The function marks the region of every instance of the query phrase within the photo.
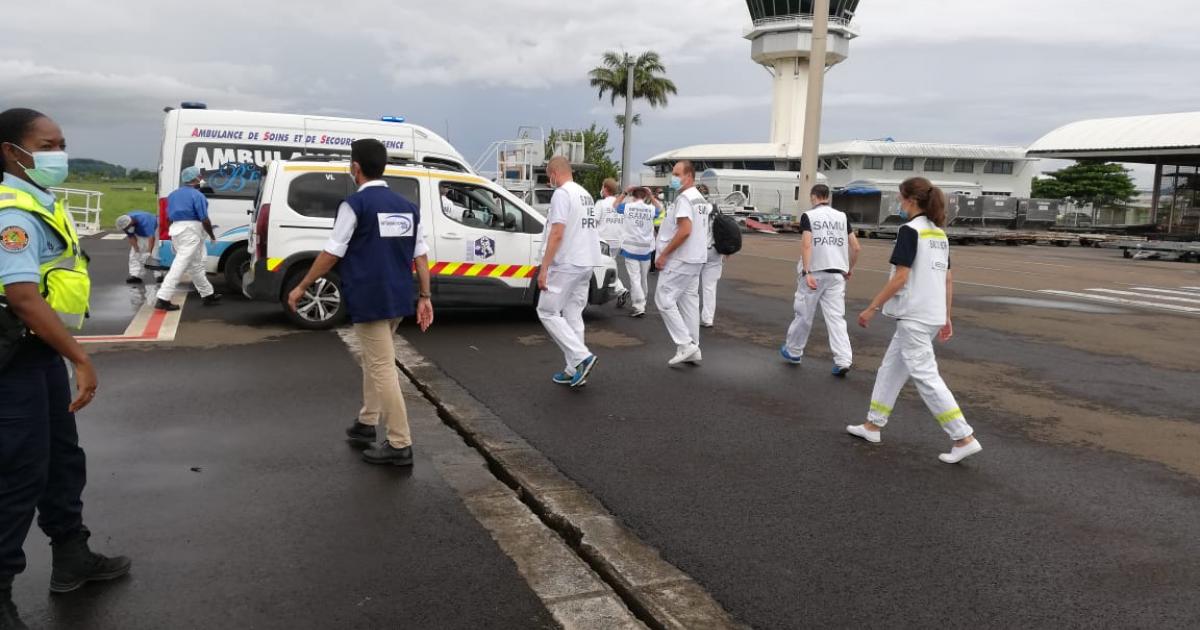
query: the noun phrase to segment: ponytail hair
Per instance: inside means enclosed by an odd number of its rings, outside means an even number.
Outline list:
[[[946,222],[946,199],[944,193],[927,179],[922,177],[914,177],[906,180],[900,185],[900,192],[903,197],[916,203],[926,217],[938,227],[944,227]]]

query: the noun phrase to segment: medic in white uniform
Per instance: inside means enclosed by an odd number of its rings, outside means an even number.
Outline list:
[[[664,212],[649,202],[654,198],[647,188],[635,187],[616,198],[616,211],[623,216],[620,256],[629,278],[629,292],[633,312],[629,315],[634,318],[644,317],[648,291],[648,275],[655,246],[655,223]]]
[[[694,167],[690,161],[682,160],[675,165],[670,182],[672,189],[679,191],[659,231],[655,265],[661,272],[655,296],[656,304],[671,337],[677,348],[676,353],[667,363],[672,366],[684,363],[699,363],[702,359],[700,340],[699,276],[707,257],[707,235],[711,206],[694,187]]]
[[[616,195],[619,190],[619,185],[615,179],[607,177],[602,184],[601,192],[602,198],[595,203],[596,214],[600,221],[599,233],[601,241],[607,244],[611,256],[616,257],[621,247],[624,216],[616,210]],[[631,296],[620,276],[620,266],[619,265],[616,281],[614,286],[617,297],[616,308],[623,308]]]
[[[726,256],[717,252],[714,246],[714,239],[711,222],[707,234],[707,256],[700,273],[701,301],[700,326],[704,328],[712,328],[714,324],[718,283],[723,274],[723,268]],[[710,192],[705,185],[701,184],[696,188],[706,199]]]
[[[554,190],[543,237],[544,251],[538,277],[538,285],[541,291],[537,308],[538,315],[548,333],[563,352],[566,363],[565,369],[551,377],[555,383],[577,387],[584,385],[597,359],[586,346],[582,313],[586,306],[594,267],[600,265],[601,259],[598,219],[593,198],[585,189],[574,182],[571,167],[566,158],[557,155],[547,164],[547,175]]]
[[[214,243],[216,239],[208,214],[208,203],[206,197],[198,190],[202,185],[201,172],[198,167],[192,166],[181,171],[180,181],[182,186],[167,196],[167,216],[170,223],[169,232],[175,251],[175,257],[157,293],[155,309],[165,311],[173,311],[181,309],[171,301],[176,289],[185,273],[201,295],[204,306],[216,305],[221,298],[207,278],[205,267],[206,248],[204,238],[206,234]]]
[[[810,200],[814,207],[801,215],[801,260],[798,266],[799,281],[794,300],[795,317],[787,332],[786,340],[779,352],[788,363],[801,364],[801,360],[819,306],[823,314],[834,361],[832,373],[843,378],[849,371],[852,364],[852,352],[845,317],[845,299],[846,281],[851,275],[861,249],[856,236],[851,229],[847,216],[829,205],[830,191],[827,185],[819,184],[812,188]]]
[[[859,324],[865,328],[880,308],[885,314],[898,320],[896,330],[878,371],[866,423],[847,427],[848,432],[872,443],[880,443],[881,430],[887,423],[901,388],[911,377],[927,407],[954,442],[951,452],[938,455],[941,462],[954,463],[983,450],[956,401],[939,374],[932,343],[935,335],[944,343],[954,335],[951,319],[952,285],[948,239],[941,228],[945,223],[945,196],[925,178],[910,178],[900,185],[902,213],[910,221],[900,228],[891,261],[893,266],[890,280],[859,317]]]

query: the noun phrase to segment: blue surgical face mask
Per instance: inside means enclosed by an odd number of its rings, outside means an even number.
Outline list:
[[[682,186],[682,181],[680,177],[673,175],[669,181],[669,187],[673,190],[678,191]]]
[[[899,211],[899,215],[903,220],[907,220],[909,218],[907,212],[904,208],[900,208]]]
[[[50,188],[60,185],[67,179],[69,171],[68,153],[64,151],[45,151],[31,152],[15,144],[12,145],[33,158],[34,162],[33,168],[22,167],[29,178],[33,183],[43,188]]]

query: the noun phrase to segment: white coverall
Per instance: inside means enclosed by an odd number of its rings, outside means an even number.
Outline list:
[[[205,268],[206,249],[203,224],[199,221],[175,221],[170,225],[169,232],[176,255],[167,274],[163,280],[156,298],[168,301],[172,299],[177,286],[185,273],[189,275],[192,282],[202,297],[206,297],[214,293],[214,288],[207,278]]]
[[[135,236],[136,242],[136,248],[132,247],[130,249],[128,264],[129,277],[141,277],[145,270],[145,263],[151,253],[149,249],[150,245],[150,237],[145,237]]]
[[[922,399],[937,421],[952,439],[961,440],[973,434],[973,429],[967,422],[953,395],[940,376],[933,348],[933,340],[943,326],[923,323],[912,320],[898,320],[896,330],[877,373],[868,415],[869,422],[881,427],[886,425],[900,391],[909,378],[913,380]]]
[[[711,245],[708,249],[708,257],[701,270],[702,306],[700,317],[701,324],[705,326],[712,326],[714,321],[718,283],[723,273],[724,256],[719,254]]]
[[[811,273],[817,285],[817,290],[810,289],[804,276],[800,276],[794,299],[795,316],[788,330],[785,344],[788,355],[802,358],[819,306],[823,315],[835,364],[840,367],[850,367],[852,363],[852,350],[845,317],[845,303],[846,277],[840,273],[818,271]]]

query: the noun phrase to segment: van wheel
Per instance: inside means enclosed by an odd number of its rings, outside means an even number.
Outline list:
[[[312,284],[298,303],[296,311],[291,311],[286,302],[286,296],[299,284],[307,270],[307,267],[292,274],[286,284],[282,305],[286,316],[296,326],[309,330],[325,330],[341,325],[347,318],[339,277],[336,272],[331,271]]]
[[[240,247],[229,253],[224,265],[224,273],[226,284],[230,293],[235,293],[242,296],[244,274],[249,271],[251,263],[251,257],[246,247]]]

